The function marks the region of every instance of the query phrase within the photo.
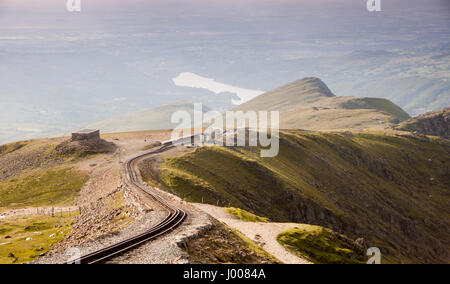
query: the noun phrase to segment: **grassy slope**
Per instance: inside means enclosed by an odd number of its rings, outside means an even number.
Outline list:
[[[343,104],[342,106],[346,109],[352,109],[363,108],[374,109],[383,112],[387,114],[392,115],[393,119],[400,121],[408,120],[410,117],[405,111],[390,101],[386,99],[376,98],[360,98],[358,99],[354,99]]]
[[[269,222],[269,219],[268,218],[260,217],[247,211],[237,208],[227,208],[226,210],[228,213],[233,215],[246,222],[260,222],[265,223]]]
[[[392,126],[401,121],[408,119],[409,115],[399,107],[390,101],[385,99],[371,98],[347,97],[336,97],[320,79],[314,78],[306,78],[286,85],[257,97],[250,101],[234,108],[237,111],[280,111],[280,127],[285,128],[296,128],[314,130],[369,129],[382,129]]]
[[[67,215],[62,217],[58,216],[53,217],[45,216],[28,216],[4,220],[0,220],[0,264],[17,263],[25,263],[36,259],[39,255],[48,251],[52,245],[60,241],[70,233],[70,224],[76,219]],[[11,253],[16,257],[7,257]],[[8,236],[11,238],[6,238]]]
[[[78,193],[81,188],[86,181],[86,177],[72,169],[66,168],[58,167],[49,169],[35,171],[31,174],[26,174],[0,183],[0,207],[5,208],[16,208],[46,206],[68,206],[76,204]]]
[[[450,87],[450,82],[443,79],[432,79],[415,76],[399,79],[378,79],[368,80],[364,82],[360,81],[356,84],[348,84],[348,82],[339,82],[339,86],[332,86],[339,90],[339,93],[353,96],[363,94],[368,97],[380,97],[380,94],[397,104],[412,115],[416,115],[419,110],[421,112],[429,110],[438,110],[449,105],[450,101],[448,94]]]
[[[364,254],[358,247],[350,241],[328,229],[317,226],[308,226],[310,227],[300,229],[295,228],[282,233],[276,238],[278,242],[299,256],[307,259],[316,264],[363,264],[365,259]]]
[[[26,146],[26,142],[15,142],[17,143],[13,143],[2,145],[0,147],[0,157],[8,154],[18,150],[25,146]]]
[[[104,133],[136,131],[152,129],[156,130],[161,129],[173,129],[179,124],[171,123],[171,118],[172,114],[178,111],[187,111],[192,116],[194,113],[194,104],[181,102],[162,106],[154,109],[140,111],[138,112],[130,113],[115,117],[110,118],[93,124],[88,126],[88,128],[99,129]],[[192,127],[188,123],[185,127]],[[206,108],[202,111],[209,111]]]
[[[78,196],[79,191],[87,179],[86,175],[79,172],[72,167],[73,163],[81,159],[73,155],[60,155],[57,150],[59,143],[63,141],[62,139],[56,139],[54,140],[33,140],[5,145],[1,147],[6,149],[0,157],[0,209],[6,209],[39,206],[67,206],[75,204]]]
[[[33,140],[9,144],[0,147],[0,212],[11,209],[27,207],[68,206],[76,204],[79,192],[87,179],[87,175],[74,169],[75,162],[82,160],[72,155],[59,155],[55,149],[65,139],[52,139]],[[29,216],[0,220],[0,263],[24,263],[34,260],[41,254],[51,249],[53,245],[64,239],[66,235],[70,233],[72,222],[77,221],[66,213],[61,216],[50,217],[46,216]],[[13,253],[15,257],[8,257],[9,253]]]
[[[318,226],[313,226],[303,225],[302,229],[296,228],[283,232],[277,237],[277,241],[295,254],[302,258],[317,264],[363,264],[365,257],[361,247],[359,247],[351,240],[328,229]],[[227,208],[226,211],[231,214],[246,222],[261,222],[265,223],[269,222],[269,218],[264,218],[238,208]]]
[[[448,262],[449,242],[450,212],[448,189],[450,185],[449,165],[449,147],[433,141],[423,141],[417,138],[370,133],[351,135],[316,133],[304,134],[291,131],[281,134],[280,153],[277,157],[269,159],[260,158],[258,149],[207,147],[181,157],[166,159],[161,169],[161,175],[165,184],[182,197],[190,201],[212,203],[241,208],[274,221],[290,221],[322,225],[353,238],[362,237],[369,239],[371,245],[379,246],[386,255],[386,260],[392,262]]]

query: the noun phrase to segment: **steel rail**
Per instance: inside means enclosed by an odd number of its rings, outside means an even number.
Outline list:
[[[153,199],[167,210],[168,214],[160,223],[143,233],[110,246],[88,254],[83,256],[78,259],[67,262],[69,264],[99,264],[111,259],[131,250],[136,248],[144,243],[170,232],[183,223],[187,216],[186,212],[171,205],[158,195],[155,193],[150,191],[142,185],[140,183],[134,168],[135,163],[144,157],[164,152],[176,146],[176,144],[182,143],[186,139],[190,139],[190,136],[173,141],[164,142],[161,148],[138,156],[131,159],[127,162],[125,167],[128,180],[132,185],[138,188]]]

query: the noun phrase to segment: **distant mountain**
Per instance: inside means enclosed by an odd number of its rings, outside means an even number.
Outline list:
[[[405,120],[410,119],[409,115],[396,105],[386,99],[350,97],[336,97],[323,81],[317,78],[306,78],[288,84],[261,95],[248,102],[233,108],[234,111],[280,111],[280,128],[298,128],[310,130],[343,130],[350,129],[354,130],[373,129],[383,129],[392,127]],[[177,111],[187,111],[193,118],[194,106],[192,102],[182,102],[162,106],[154,109],[140,111],[110,118],[87,126],[89,128],[100,129],[103,133],[148,130],[171,129],[179,125],[171,122],[172,114]],[[204,107],[203,112],[210,111]],[[190,127],[194,125],[188,124],[184,127]]]
[[[193,118],[194,110],[194,104],[189,102],[182,102],[180,103],[169,104],[154,109],[144,110],[110,118],[87,126],[89,128],[100,129],[102,133],[122,132],[146,130],[152,130],[173,129],[180,124],[171,123],[172,114],[178,111],[187,111]],[[187,123],[184,127],[188,128],[195,125]],[[207,112],[209,109],[203,107],[203,112]]]
[[[388,99],[401,107],[412,116],[442,109],[450,104],[450,85],[448,65],[450,61],[450,54],[447,48],[434,47],[426,49],[406,52],[398,51],[394,52],[378,51],[363,51],[353,52],[345,56],[334,58],[324,58],[316,60],[315,65],[320,65],[322,69],[316,76],[326,75],[327,83],[337,95],[356,96],[363,94],[367,97],[378,97]]]
[[[404,130],[426,135],[440,136],[450,140],[450,106],[441,111],[430,112],[410,119],[401,123],[396,128],[400,130]]]
[[[383,129],[408,119],[409,115],[399,107],[387,99],[371,98],[347,97],[336,97],[327,86],[324,82],[317,78],[306,78],[286,85],[261,95],[254,99],[233,109],[245,111],[253,110],[280,111],[280,127],[285,128],[299,128],[311,130],[358,129],[373,128]]]

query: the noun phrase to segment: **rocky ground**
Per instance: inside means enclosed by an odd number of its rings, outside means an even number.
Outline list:
[[[64,163],[63,159],[56,159],[49,153],[57,144],[62,142],[65,138],[57,138],[53,139],[44,139],[30,143],[29,141],[19,142],[7,145],[0,146],[0,182],[17,176],[24,172],[24,171],[39,168],[47,168]],[[17,151],[29,144],[30,144],[26,151]]]
[[[107,263],[122,264],[178,264],[189,263],[189,257],[183,249],[183,244],[190,238],[194,238],[197,236],[210,229],[212,225],[211,219],[207,215],[185,203],[182,205],[180,201],[177,207],[183,209],[188,213],[188,217],[182,225],[176,229],[175,229],[173,233],[167,234],[153,241],[147,242],[140,247],[110,261]]]
[[[396,128],[400,130],[405,130],[424,135],[440,136],[447,139],[450,139],[450,107],[448,107],[443,110],[431,112],[412,118],[399,124]]]
[[[255,223],[243,221],[225,211],[225,208],[204,204],[195,204],[195,206],[206,212],[216,219],[239,231],[259,245],[269,253],[286,264],[310,264],[310,262],[304,259],[302,259],[293,254],[278,243],[276,239],[279,234],[287,230],[294,228],[301,228],[303,224],[287,223]]]
[[[160,142],[170,139],[170,131],[153,131],[102,135],[107,145],[115,144],[113,152],[82,155],[70,162],[74,169],[90,177],[80,191],[76,206],[54,208],[55,212],[79,211],[76,222],[71,226],[71,231],[64,240],[53,245],[52,249],[33,263],[41,264],[64,263],[73,257],[74,248],[84,255],[119,242],[148,230],[163,220],[168,214],[160,205],[140,190],[127,183],[124,165],[127,160],[148,151]],[[137,263],[141,264],[174,263],[274,263],[281,262],[264,251],[256,244],[215,219],[207,212],[182,200],[169,192],[159,189],[157,184],[152,184],[147,187],[172,204],[188,213],[186,221],[172,232],[109,261],[109,263]],[[44,167],[65,163],[64,159],[59,159],[53,150],[68,146],[67,138],[33,140],[33,149],[28,153],[14,150],[23,148],[20,144],[1,148],[0,161],[6,170],[0,174],[0,180],[10,178],[20,174],[28,169],[40,169]],[[51,207],[31,208],[4,209],[0,215],[3,219],[16,216],[34,215],[38,212],[51,212]],[[177,147],[163,154],[173,156],[193,151],[191,147]],[[150,165],[159,165],[163,155],[151,156],[159,162]],[[158,174],[158,168],[150,168],[150,172]]]
[[[207,230],[203,231],[199,234],[195,234],[182,244],[183,249],[188,255],[188,259],[189,263],[198,264],[274,264],[281,263],[281,261],[265,251],[255,243],[237,231],[214,219],[212,220],[213,225]]]
[[[95,251],[144,232],[158,223],[165,218],[167,212],[141,191],[126,184],[124,173],[124,162],[140,153],[144,153],[147,146],[158,141],[169,139],[168,133],[158,132],[154,133],[139,133],[108,136],[105,138],[113,142],[119,147],[113,155],[101,155],[77,164],[78,169],[89,173],[90,179],[81,190],[78,205],[81,209],[81,213],[76,224],[72,228],[72,233],[68,238],[54,246],[52,251],[40,259],[35,263],[64,263],[73,256],[68,252],[73,248],[79,249],[82,255]],[[206,213],[175,196],[154,187],[148,189],[155,191],[166,200],[187,212],[188,216],[185,222],[172,233],[147,243],[136,249],[109,261],[109,263],[137,263],[142,264],[169,263],[187,263],[193,261],[185,247],[191,242],[197,238],[206,234],[218,226],[223,226],[216,222]],[[178,148],[171,151],[172,154],[190,150]],[[240,253],[235,249],[231,254],[236,255]]]

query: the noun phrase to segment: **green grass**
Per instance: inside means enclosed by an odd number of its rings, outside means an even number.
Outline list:
[[[450,236],[441,228],[450,227],[450,209],[448,205],[448,189],[450,185],[450,177],[447,173],[450,161],[449,148],[435,139],[428,140],[418,137],[395,137],[396,132],[371,132],[349,135],[326,133],[293,132],[288,133],[282,132],[280,136],[280,154],[273,158],[260,158],[260,148],[202,147],[179,157],[166,157],[160,168],[160,180],[172,191],[187,201],[239,208],[277,222],[294,222],[318,225],[342,232],[354,239],[363,237],[389,254],[389,258],[398,262],[424,262],[423,254],[428,260],[446,262],[429,243],[441,242],[450,247]],[[422,240],[417,243],[414,238]]]
[[[351,101],[342,104],[342,107],[349,109],[355,109],[366,108],[375,109],[391,115],[399,121],[403,121],[410,118],[409,114],[407,113],[401,108],[390,101],[386,99],[374,98],[358,98]]]
[[[361,252],[358,253],[356,248],[350,243],[344,240],[337,234],[328,229],[316,226],[307,226],[309,227],[300,229],[298,228],[289,230],[280,234],[277,238],[277,241],[282,245],[296,254],[300,257],[303,257],[316,264],[364,264],[364,257]]]
[[[227,208],[226,211],[231,214],[246,222],[256,222],[265,223],[269,222],[269,219],[268,218],[260,217],[247,211],[237,208]]]
[[[68,206],[76,204],[79,191],[86,181],[87,177],[73,169],[65,168],[53,168],[34,171],[32,173],[23,175],[6,181],[0,182],[0,208],[17,208],[28,207],[51,206]]]
[[[16,151],[22,148],[28,144],[25,142],[15,142],[17,143],[13,143],[4,145],[0,145],[0,157]]]
[[[38,258],[40,254],[44,253],[50,250],[52,245],[64,239],[71,232],[70,225],[76,220],[75,215],[69,216],[65,216],[61,217],[37,216],[29,216],[3,220],[0,220],[0,264],[25,263],[32,261]],[[7,257],[11,252],[15,258]]]

